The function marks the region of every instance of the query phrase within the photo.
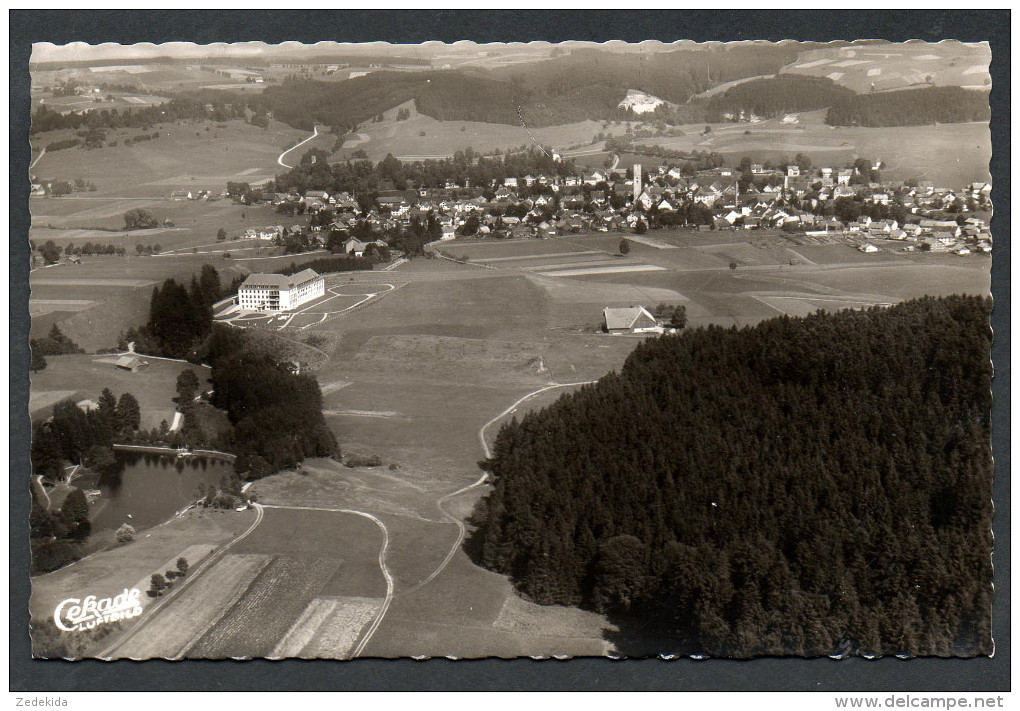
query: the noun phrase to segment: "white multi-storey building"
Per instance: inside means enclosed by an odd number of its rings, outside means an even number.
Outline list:
[[[238,292],[238,304],[241,309],[258,311],[275,312],[290,310],[324,295],[324,279],[312,269],[306,269],[289,276],[274,274],[251,274],[241,285]]]

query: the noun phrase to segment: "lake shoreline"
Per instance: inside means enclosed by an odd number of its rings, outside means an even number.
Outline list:
[[[172,455],[176,456],[179,450],[174,448],[151,445],[139,445],[115,443],[112,447],[114,451],[118,451],[144,453]],[[233,463],[237,459],[235,454],[213,450],[195,449],[190,451],[189,457],[198,457]]]

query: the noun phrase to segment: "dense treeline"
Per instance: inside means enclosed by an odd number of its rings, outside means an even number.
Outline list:
[[[479,512],[485,565],[511,576],[523,592],[541,603],[583,604],[621,615],[624,631],[648,625],[711,655],[862,653],[947,655],[989,653],[991,589],[990,302],[982,297],[916,299],[893,307],[769,320],[749,329],[701,328],[639,344],[621,371],[501,428],[490,463],[496,487]]]
[[[986,91],[969,90],[957,87],[931,87],[926,88],[880,93],[855,95],[838,101],[829,108],[826,117],[826,124],[843,126],[854,125],[877,127],[927,125],[938,123],[953,123],[977,121],[988,121],[990,117],[989,96]]]
[[[212,326],[212,305],[224,295],[218,272],[212,265],[203,265],[199,278],[192,277],[189,288],[172,278],[165,280],[162,285],[153,288],[150,304],[149,318],[146,324],[138,329],[131,328],[121,337],[119,346],[125,349],[128,342],[134,342],[138,352],[156,356],[195,359],[198,348],[209,334]]]
[[[320,274],[361,270],[373,270],[373,262],[362,257],[350,256],[335,256],[315,259],[301,264],[292,263],[286,267],[277,271],[276,274],[291,275],[310,268]]]
[[[194,119],[220,121],[246,117],[245,104],[242,96],[222,91],[202,90],[173,98],[165,104],[127,109],[99,109],[80,114],[71,113],[64,115],[42,104],[33,112],[30,133],[34,134],[52,130],[88,128],[92,129],[147,128],[160,123]]]
[[[322,411],[322,396],[314,375],[295,374],[289,364],[281,363],[260,349],[248,347],[248,337],[245,332],[218,325],[210,338],[206,356],[212,368],[213,405],[225,410],[234,428],[227,441],[220,443],[238,455],[234,467],[249,479],[256,479],[297,464],[305,458],[328,456],[339,453],[337,440],[325,421]]]
[[[765,118],[775,118],[791,112],[807,111],[828,107],[839,101],[850,100],[855,96],[854,92],[828,79],[785,74],[781,74],[771,78],[754,80],[732,87],[722,94],[712,97],[705,102],[709,121],[722,121],[726,113],[738,115],[743,112]]]
[[[763,45],[745,45],[644,54],[610,53],[599,50],[575,50],[570,54],[543,61],[489,70],[409,72],[380,71],[339,83],[294,79],[267,88],[262,94],[249,100],[255,112],[272,111],[277,119],[301,129],[311,130],[315,122],[349,130],[404,102],[414,100],[419,112],[440,120],[465,120],[515,125],[546,126],[590,119],[619,119],[633,116],[617,106],[629,89],[644,91],[669,101],[680,103],[720,82],[774,72],[795,59],[800,48]]]
[[[271,111],[276,119],[296,128],[311,131],[315,124],[325,124],[340,130],[351,130],[361,123],[414,98],[415,92],[434,72],[403,72],[381,71],[341,82],[323,82],[304,79],[290,78],[277,85],[269,86],[258,96],[249,99],[257,112]]]
[[[645,92],[672,103],[681,103],[721,82],[774,72],[796,58],[798,48],[769,45],[730,46],[654,53],[614,53],[593,49],[575,49],[570,54],[541,62],[512,65],[481,74],[498,82],[490,86],[472,87],[477,92],[489,89],[491,93],[471,93],[459,89],[456,82],[431,82],[427,92],[417,98],[416,107],[422,113],[442,119],[469,119],[497,123],[518,124],[524,122],[531,126],[545,126],[592,119],[615,120],[635,117],[617,105],[631,89]],[[670,112],[664,106],[659,113],[666,118]]]

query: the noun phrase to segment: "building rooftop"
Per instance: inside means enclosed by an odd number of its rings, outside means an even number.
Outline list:
[[[606,328],[611,330],[618,329],[627,329],[632,328],[635,324],[643,315],[655,323],[654,316],[641,306],[634,306],[632,307],[616,308],[610,307],[604,308],[604,317]]]
[[[254,273],[249,275],[242,284],[242,288],[248,286],[275,286],[282,289],[290,289],[296,286],[320,277],[313,269],[305,269],[290,276],[279,274],[264,274]]]

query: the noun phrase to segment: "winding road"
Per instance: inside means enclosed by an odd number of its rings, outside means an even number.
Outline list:
[[[502,418],[511,413],[520,405],[527,400],[535,396],[548,391],[559,388],[580,386],[597,382],[593,380],[568,383],[553,383],[538,389],[527,394],[516,401],[502,412],[484,424],[480,430],[478,436],[486,458],[490,458],[492,455],[489,445],[485,438],[485,432],[489,427]]]
[[[361,654],[386,615],[394,596],[393,587],[393,580],[386,566],[386,550],[389,545],[390,537],[386,525],[369,513],[352,509],[328,509],[352,513],[372,519],[382,530],[382,536],[384,543],[379,553],[379,566],[387,580],[387,595],[378,613],[351,656],[353,658]],[[443,515],[458,526],[457,538],[441,564],[416,586],[400,594],[407,595],[421,589],[443,572],[460,549],[466,534],[463,521],[443,508],[443,504],[453,498],[477,488],[487,482],[489,473],[483,473],[473,483],[441,497],[436,503]],[[524,401],[552,390],[592,384],[596,380],[583,380],[579,383],[555,383],[531,392],[519,399],[500,413],[482,425],[478,432],[478,441],[487,458],[493,456],[486,438],[486,430],[496,422],[512,412]],[[298,507],[278,507],[282,508],[300,508]]]
[[[419,589],[435,579],[448,565],[460,547],[466,534],[466,530],[462,520],[446,511],[442,504],[452,498],[484,484],[488,478],[488,473],[483,473],[481,477],[471,484],[443,496],[437,501],[437,505],[442,514],[459,528],[458,538],[454,543],[441,564],[426,578],[412,588],[400,594],[406,595]],[[553,389],[589,384],[596,381],[584,381],[573,383],[557,383],[548,385],[526,394],[500,413],[485,423],[479,430],[478,438],[487,459],[491,456],[491,451],[485,436],[486,430],[495,423],[515,410],[520,404],[537,395]]]
[[[379,527],[382,533],[383,539],[378,558],[380,568],[386,583],[386,593],[378,614],[352,653],[351,658],[359,656],[380,625],[394,597],[394,582],[385,560],[389,545],[389,532],[384,523],[375,516],[367,512],[351,509],[278,505],[264,504],[264,508],[294,510],[323,511],[352,514],[368,518]]]
[[[278,164],[285,168],[293,168],[294,166],[285,163],[283,159],[289,153],[295,150],[301,146],[315,139],[319,135],[318,126],[313,126],[313,134],[307,138],[281,153],[277,160]]]

